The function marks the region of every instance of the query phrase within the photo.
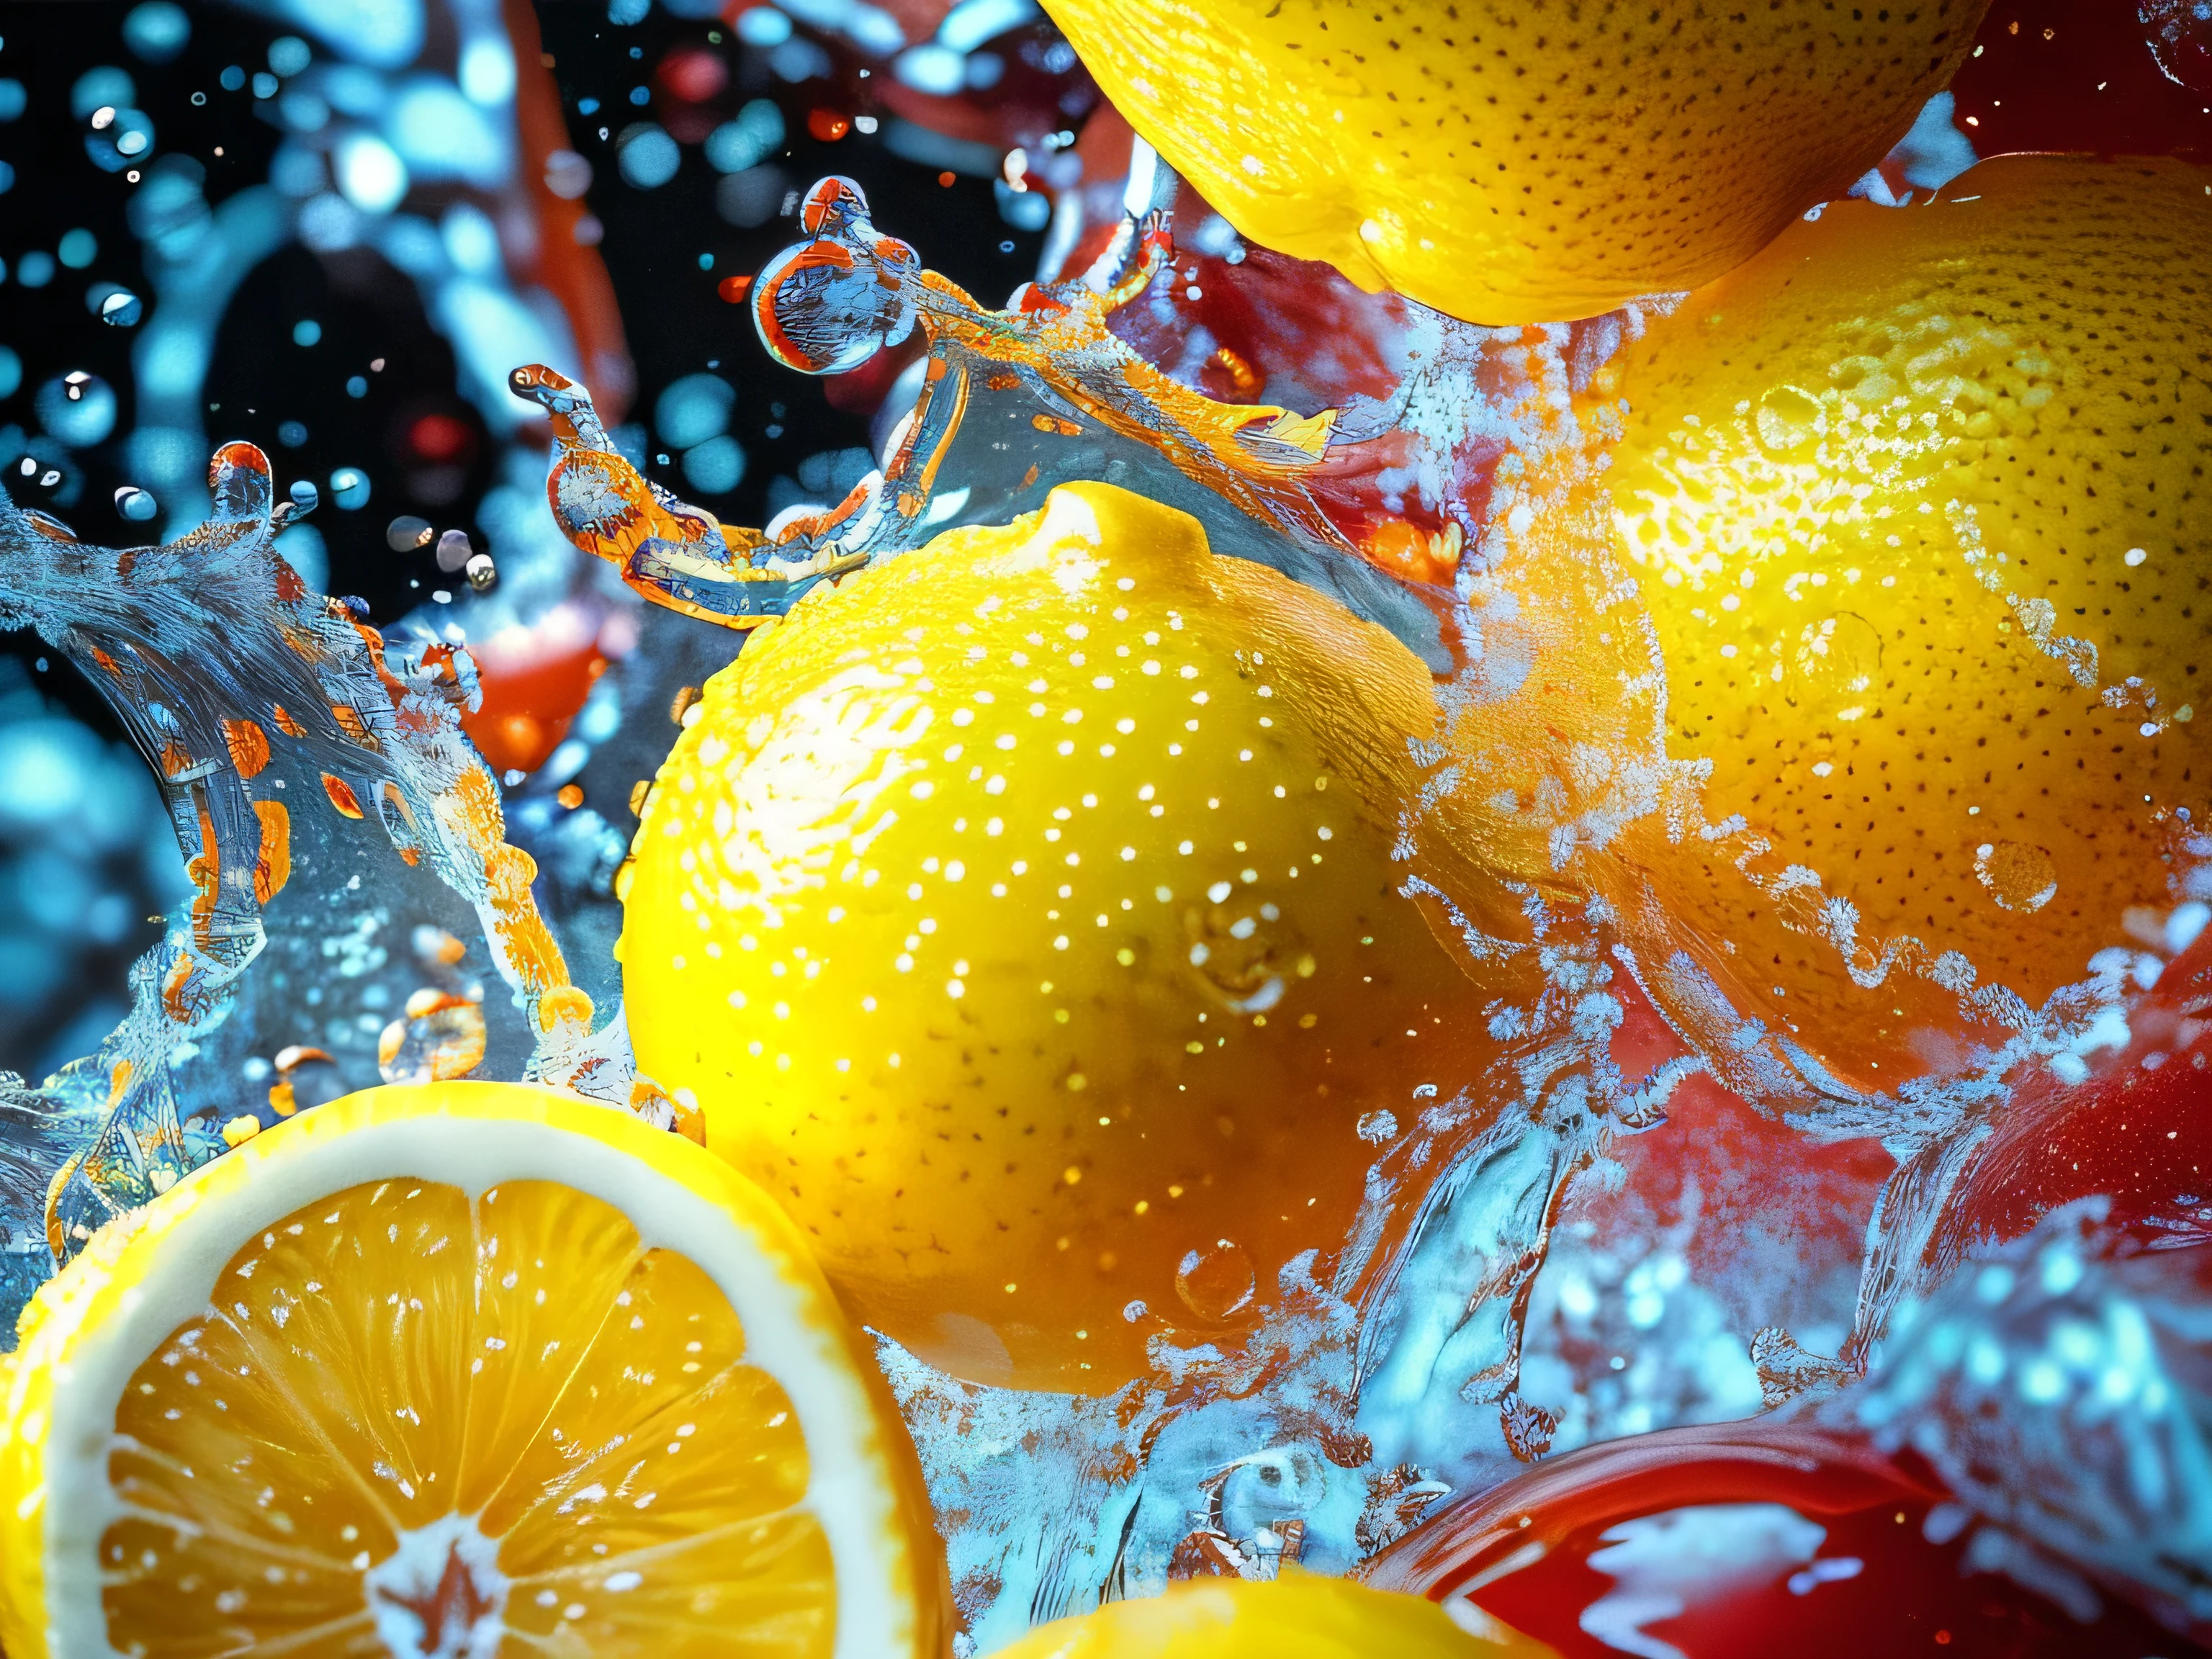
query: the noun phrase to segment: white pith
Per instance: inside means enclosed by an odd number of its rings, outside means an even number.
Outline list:
[[[745,1359],[776,1379],[797,1412],[810,1462],[809,1492],[801,1506],[819,1522],[836,1563],[837,1659],[879,1659],[911,1650],[915,1638],[903,1595],[886,1579],[885,1540],[902,1537],[894,1492],[869,1451],[878,1433],[872,1405],[838,1338],[838,1311],[778,1258],[721,1208],[646,1163],[613,1152],[594,1137],[550,1124],[509,1118],[421,1115],[298,1139],[172,1229],[112,1317],[77,1336],[52,1391],[44,1498],[45,1606],[51,1659],[124,1659],[107,1640],[98,1550],[102,1533],[125,1512],[106,1478],[121,1394],[138,1365],[183,1322],[205,1313],[222,1269],[254,1234],[334,1191],[380,1179],[411,1178],[458,1188],[474,1200],[492,1187],[532,1179],[559,1182],[614,1206],[632,1223],[645,1246],[675,1250],[692,1261],[726,1297],[746,1335]]]
[[[498,1541],[481,1533],[474,1518],[450,1512],[425,1525],[401,1533],[392,1554],[363,1571],[363,1589],[380,1637],[394,1659],[495,1659],[505,1630],[501,1617],[511,1585],[496,1565]],[[452,1558],[460,1560],[476,1592],[488,1606],[488,1611],[465,1631],[431,1630],[406,1604],[433,1598]]]

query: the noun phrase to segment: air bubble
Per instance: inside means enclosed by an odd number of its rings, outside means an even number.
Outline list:
[[[386,533],[386,543],[391,550],[399,553],[411,552],[428,544],[433,538],[434,529],[429,522],[414,515],[399,515],[390,520]]]
[[[485,1018],[478,1002],[426,988],[411,994],[405,1006],[404,1017],[386,1025],[379,1042],[379,1071],[387,1084],[420,1083],[465,1077],[483,1060],[488,1042]]]
[[[1209,1248],[1186,1252],[1179,1265],[1175,1283],[1178,1295],[1193,1314],[1205,1321],[1220,1321],[1234,1315],[1251,1304],[1257,1282],[1247,1252],[1231,1240],[1220,1239]]]
[[[101,302],[99,315],[103,323],[119,327],[135,326],[143,316],[143,305],[139,296],[127,289],[118,289],[108,295]]]
[[[2057,885],[2055,864],[2047,849],[2009,840],[1982,843],[1977,849],[1974,869],[1977,878],[2002,909],[2024,914],[2039,910],[2056,895]]]
[[[438,538],[435,556],[439,570],[450,574],[461,572],[466,568],[472,556],[473,549],[465,532],[457,529],[448,529]]]
[[[135,486],[125,485],[114,491],[114,504],[118,514],[125,519],[133,522],[145,522],[155,518],[159,510],[157,500],[151,493]]]

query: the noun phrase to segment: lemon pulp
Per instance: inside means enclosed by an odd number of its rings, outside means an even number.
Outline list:
[[[804,1507],[810,1461],[791,1403],[776,1381],[745,1360],[745,1336],[729,1303],[695,1262],[669,1249],[650,1249],[612,1206],[554,1182],[526,1181],[488,1189],[475,1203],[453,1185],[404,1179],[372,1182],[314,1201],[260,1233],[229,1261],[206,1311],[181,1323],[130,1378],[117,1414],[107,1475],[119,1512],[100,1536],[107,1635],[119,1652],[183,1656],[229,1652],[483,1656],[532,1652],[720,1653],[738,1629],[755,1651],[827,1655],[834,1638],[835,1575],[821,1522]]]

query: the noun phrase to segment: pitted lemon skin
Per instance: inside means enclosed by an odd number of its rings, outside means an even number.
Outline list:
[[[1709,766],[1704,816],[1739,832],[1710,842],[1644,826],[1617,849],[1641,872],[1646,906],[1744,987],[1743,1000],[1855,1085],[1885,1089],[1938,1062],[1963,989],[1994,984],[2033,1004],[2084,975],[2096,951],[2128,942],[2127,910],[2178,903],[2209,807],[2205,712],[2212,549],[2212,172],[2178,163],[2021,155],[1981,163],[1923,209],[1836,204],[1658,324],[1601,377],[1629,413],[1608,473],[1616,555],[1636,574],[1665,659],[1668,752]]]
[[[1411,898],[1393,850],[1415,774],[1407,744],[1435,726],[1427,673],[1391,636],[1271,569],[1211,553],[1194,520],[1104,484],[1073,484],[1012,526],[957,531],[803,604],[712,682],[647,806],[627,896],[624,950],[629,1012],[641,1060],[663,1084],[696,1094],[711,1146],[759,1180],[799,1220],[854,1314],[954,1373],[987,1382],[1106,1392],[1139,1371],[1155,1331],[1229,1332],[1276,1295],[1279,1271],[1300,1251],[1341,1246],[1375,1154],[1362,1115],[1410,1113],[1421,1084],[1455,1087],[1483,1041],[1482,991]]]
[[[1811,204],[1841,196],[1901,137],[1969,49],[1987,0],[1916,0],[1911,5],[1849,7],[1827,0],[1767,0],[1755,7],[1531,3],[1525,0],[1048,0],[1047,8],[1118,109],[1247,237],[1284,253],[1329,262],[1364,289],[1389,289],[1463,319],[1498,325],[1594,316],[1639,295],[1697,287],[1747,258]]]
[[[1440,1607],[1417,1597],[1374,1589],[1359,1583],[1307,1574],[1293,1568],[1268,1583],[1214,1578],[1176,1582],[1162,1595],[1109,1603],[1094,1612],[1046,1624],[1005,1651],[1005,1659],[1368,1659],[1386,1653],[1396,1659],[1559,1659],[1553,1649],[1492,1620],[1490,1634],[1476,1635],[1461,1627]]]

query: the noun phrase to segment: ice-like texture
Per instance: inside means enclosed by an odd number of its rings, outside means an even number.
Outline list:
[[[97,686],[155,769],[195,890],[161,943],[132,969],[132,1012],[96,1053],[64,1068],[40,1089],[10,1089],[11,1156],[22,1168],[5,1194],[10,1233],[43,1238],[54,1261],[66,1261],[100,1224],[159,1192],[227,1143],[305,1104],[295,1072],[324,1062],[349,1083],[470,1073],[538,1077],[672,1121],[672,1108],[635,1077],[619,1021],[593,1031],[593,999],[576,985],[531,892],[536,864],[507,841],[498,783],[459,728],[476,694],[474,665],[465,653],[431,638],[389,642],[346,604],[310,591],[271,544],[289,509],[272,510],[269,464],[258,448],[237,442],[219,448],[209,471],[215,516],[189,534],[161,546],[115,550],[85,542],[49,515],[0,506],[0,615],[9,627],[33,627]],[[511,1007],[484,1008],[483,971],[512,988]]]
[[[2204,1248],[2129,1251],[2102,1227],[2109,1201],[2098,1196],[2052,1212],[2033,1235],[1966,1266],[1903,1321],[1879,1373],[1826,1404],[1824,1418],[1865,1431],[1882,1450],[1908,1449],[1925,1459],[1964,1506],[1990,1522],[1978,1547],[1987,1560],[2088,1619],[2102,1606],[2090,1579],[2102,1580],[2181,1628],[2212,1629],[2212,1395],[2206,1391],[2212,1332]]]

